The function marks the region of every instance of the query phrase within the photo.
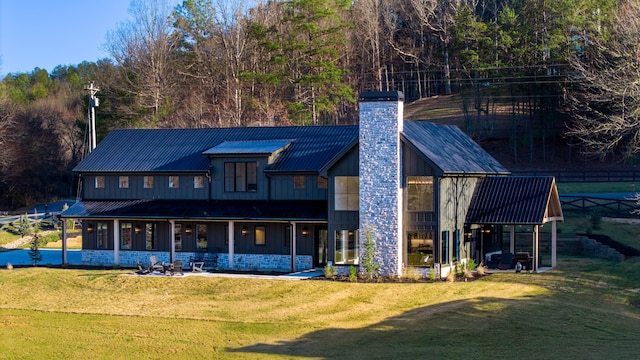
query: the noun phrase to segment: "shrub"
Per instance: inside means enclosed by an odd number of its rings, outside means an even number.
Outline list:
[[[429,270],[429,279],[433,281],[437,280],[436,279],[436,272],[434,267],[432,265]]]
[[[336,275],[336,271],[335,267],[331,264],[327,264],[324,268],[324,274],[325,278],[333,279]]]
[[[404,275],[405,278],[411,280],[416,281],[420,279],[421,277],[420,271],[416,268],[412,266],[411,266],[407,268],[406,269]]]
[[[478,266],[476,271],[479,276],[483,276],[487,274],[487,268],[483,265],[485,264],[481,262]]]
[[[350,282],[356,282],[357,280],[357,270],[355,266],[351,265],[349,268],[349,276],[348,278]]]
[[[454,269],[450,269],[450,270],[446,277],[447,282],[455,282],[456,278],[456,271],[455,273]]]
[[[368,280],[372,280],[377,274],[381,266],[375,261],[375,242],[373,239],[372,229],[368,227],[365,231],[365,240],[363,244],[364,249],[361,263],[363,271],[364,278]]]

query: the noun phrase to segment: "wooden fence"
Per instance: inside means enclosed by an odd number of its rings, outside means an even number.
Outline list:
[[[596,171],[591,170],[587,171],[571,170],[573,171],[513,171],[511,175],[520,176],[553,176],[556,178],[556,182],[631,182],[640,181],[640,170],[618,170]]]
[[[574,213],[584,215],[591,215],[596,214],[599,216],[625,218],[638,217],[640,215],[632,213],[632,211],[640,209],[635,200],[631,199],[613,199],[593,197],[578,195],[580,196],[568,195],[561,195],[560,198],[562,209],[564,213]]]

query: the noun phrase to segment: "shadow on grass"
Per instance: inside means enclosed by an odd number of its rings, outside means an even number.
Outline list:
[[[541,285],[549,290],[516,299],[484,297],[456,301],[418,308],[369,326],[350,329],[348,320],[331,328],[313,329],[296,339],[267,344],[263,343],[234,349],[226,349],[231,353],[251,353],[265,356],[334,359],[444,358],[467,357],[471,356],[475,359],[516,358],[540,359],[557,358],[635,358],[640,351],[640,346],[636,334],[640,333],[640,310],[632,304],[625,304],[618,296],[627,290],[614,286],[604,286],[589,275],[569,269],[542,276],[513,275],[503,276],[491,276],[492,280]],[[617,282],[617,274],[611,274],[610,282]],[[606,279],[608,274],[604,272],[602,276]]]

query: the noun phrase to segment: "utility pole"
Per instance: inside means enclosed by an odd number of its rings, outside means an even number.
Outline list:
[[[90,95],[89,112],[88,110],[89,124],[88,122],[90,132],[89,139],[89,152],[96,148],[96,139],[95,116],[95,108],[99,106],[99,99],[95,95],[100,89],[94,86],[94,82],[90,81],[89,85],[85,86],[84,89],[89,91]]]

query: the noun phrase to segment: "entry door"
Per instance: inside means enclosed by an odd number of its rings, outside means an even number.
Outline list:
[[[327,264],[328,248],[328,231],[326,227],[315,227],[314,248],[314,267],[323,267]]]

